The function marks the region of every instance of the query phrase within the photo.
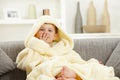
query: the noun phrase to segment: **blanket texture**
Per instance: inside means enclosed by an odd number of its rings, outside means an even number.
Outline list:
[[[59,27],[61,27],[54,18],[52,18],[49,16],[42,16],[33,27],[33,28],[28,36],[25,41],[25,44],[26,48],[21,51],[18,55],[16,60],[17,66],[18,68],[26,71],[27,73],[27,80],[55,80],[55,76],[60,73],[61,70],[63,66],[66,66],[72,70],[76,72],[76,74],[82,78],[82,80],[120,80],[119,78],[115,77],[114,73],[114,69],[112,67],[108,67],[101,64],[95,59],[91,59],[87,61],[83,60],[78,53],[73,50],[74,45],[73,40]],[[59,30],[58,29],[59,37],[54,43],[55,43],[52,47],[47,44],[47,43],[43,41],[38,39],[39,38],[34,37],[35,34],[39,29],[42,24],[44,24],[45,23],[51,23],[55,25]]]

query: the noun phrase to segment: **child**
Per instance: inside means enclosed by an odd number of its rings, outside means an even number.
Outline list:
[[[53,18],[49,16],[42,16],[36,23],[33,27],[32,31],[28,35],[25,41],[25,46],[26,48],[21,51],[18,55],[16,61],[18,69],[19,68],[26,71],[27,73],[27,80],[120,80],[116,77],[114,75],[114,71],[112,67],[108,67],[101,64],[95,59],[91,59],[87,61],[83,60],[78,53],[73,50],[73,48],[74,44],[72,39],[61,29],[61,27],[57,21]]]
[[[48,43],[49,45],[52,46],[55,39],[58,37],[58,34],[57,34],[58,30],[57,27],[54,25],[49,23],[45,23],[40,28],[39,31],[35,34],[35,37],[37,37],[38,39],[40,39],[46,42],[46,43]],[[76,75],[75,72],[69,69],[67,67],[63,67],[63,69],[61,70],[61,73],[59,74],[59,76],[56,76],[56,80],[60,80],[62,78],[62,80],[65,78],[65,79],[69,79],[69,80],[71,79],[71,80],[76,80]],[[69,72],[69,73],[68,73]],[[70,78],[70,79],[69,78]]]

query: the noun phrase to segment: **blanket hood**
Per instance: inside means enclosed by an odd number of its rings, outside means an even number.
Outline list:
[[[58,33],[59,37],[58,36],[57,41],[59,41],[63,39],[67,40],[67,41],[72,49],[73,49],[74,45],[73,40],[68,36],[66,32],[63,31],[61,26],[58,22],[57,19],[54,18],[50,16],[45,15],[43,16],[42,16],[38,19],[37,20],[35,24],[33,26],[25,41],[25,43],[24,41],[26,48],[28,44],[28,42],[30,39],[30,38],[34,37],[34,36],[40,28],[44,23],[50,23],[55,25],[58,29]]]

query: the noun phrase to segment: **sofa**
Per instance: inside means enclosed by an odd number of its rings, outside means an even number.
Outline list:
[[[79,53],[81,57],[85,60],[89,60],[91,58],[95,58],[101,62],[103,64],[107,66],[111,66],[113,67],[115,71],[115,75],[119,77],[120,77],[120,38],[97,38],[99,37],[93,38],[81,38],[77,37],[79,38],[74,38],[74,50]],[[16,68],[16,64],[15,61],[18,54],[23,48],[24,50],[24,42],[22,41],[3,41],[5,42],[0,42],[0,80],[25,80],[26,78],[26,72]]]

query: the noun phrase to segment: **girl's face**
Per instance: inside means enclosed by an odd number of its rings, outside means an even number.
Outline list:
[[[35,36],[39,39],[43,40],[49,44],[50,44],[54,41],[52,40],[55,40],[57,36],[56,30],[54,29],[56,29],[54,25],[50,24],[43,24],[40,28],[38,32],[37,32]]]

